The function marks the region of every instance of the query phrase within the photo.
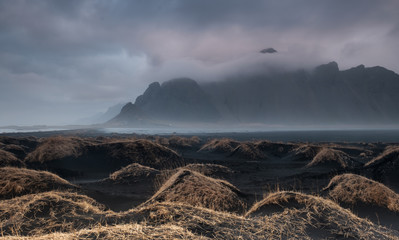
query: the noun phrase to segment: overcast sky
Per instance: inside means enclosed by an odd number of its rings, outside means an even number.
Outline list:
[[[185,76],[200,81],[208,81],[220,79],[237,71],[246,71],[258,63],[278,64],[291,67],[307,67],[336,60],[342,70],[362,64],[369,66],[380,65],[399,73],[399,1],[393,0],[250,0],[127,0],[123,1],[115,0],[83,1],[79,0],[34,0],[0,0],[0,125],[25,124],[66,124],[105,110],[116,103],[132,101],[153,81],[164,81],[171,78]],[[279,54],[259,54],[259,49],[274,47]]]

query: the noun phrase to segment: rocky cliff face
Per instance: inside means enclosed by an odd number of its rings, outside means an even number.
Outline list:
[[[337,124],[389,124],[399,122],[399,75],[391,71],[381,67],[366,68],[362,65],[344,71],[340,71],[337,63],[333,62],[317,67],[311,71],[301,70],[235,78],[198,85],[193,79],[177,79],[165,82],[162,85],[156,82],[149,85],[148,89],[142,95],[137,98],[135,103],[126,105],[114,121],[135,122],[139,119],[148,119],[160,121],[179,122],[221,122],[287,124],[316,124],[320,125]]]
[[[339,71],[337,63],[334,62],[317,67],[312,71],[296,71],[231,79],[221,82],[208,83],[202,86],[224,117],[241,122],[256,122],[282,124],[382,124],[398,122],[399,118],[399,76],[393,72],[381,67],[366,68],[362,65],[343,71]]]
[[[220,116],[218,112],[210,100],[209,97],[195,81],[187,78],[181,78],[164,82],[162,85],[157,82],[151,83],[143,95],[142,95],[137,98],[134,104],[130,103],[126,105],[119,115],[112,122],[123,121],[121,120],[128,122],[132,120],[133,122],[140,118],[158,122],[160,121],[169,122],[212,122],[218,120]]]

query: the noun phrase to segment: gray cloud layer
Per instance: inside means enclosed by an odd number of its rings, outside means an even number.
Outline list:
[[[1,112],[0,125],[11,124],[67,123],[103,110],[115,103],[132,100],[145,89],[150,81],[163,81],[173,77],[186,76],[201,80],[215,80],[235,71],[246,71],[262,64],[281,65],[292,67],[307,67],[334,60],[343,68],[364,64],[368,66],[380,65],[398,72],[399,48],[398,44],[399,34],[399,2],[395,0],[332,0],[328,1],[312,0],[267,1],[211,0],[196,1],[192,0],[140,0],[124,1],[112,0],[82,1],[76,0],[54,1],[0,0],[0,108]],[[264,47],[273,47],[280,51],[279,55],[267,56],[256,53]]]

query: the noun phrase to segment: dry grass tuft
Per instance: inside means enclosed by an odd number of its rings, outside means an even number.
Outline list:
[[[0,199],[7,199],[27,194],[44,192],[54,190],[69,190],[77,188],[65,180],[61,178],[54,174],[44,171],[28,170],[30,169],[7,167],[3,167],[5,168],[0,168]]]
[[[173,224],[187,229],[198,236],[203,236],[215,239],[329,239],[341,239],[345,238],[360,239],[397,239],[397,233],[374,224],[366,220],[358,218],[349,211],[340,207],[332,201],[310,196],[309,198],[303,197],[306,208],[301,209],[287,208],[280,212],[277,212],[269,216],[267,215],[251,217],[252,216],[245,217],[230,213],[214,211],[209,209],[195,207],[180,203],[159,203],[152,205],[148,205],[132,211],[146,219],[147,224],[156,225]],[[280,194],[286,194],[284,191]],[[322,202],[318,204],[318,200]]]
[[[239,157],[237,158],[255,160],[264,159],[275,158],[273,157],[281,158],[285,156],[293,149],[293,145],[289,143],[279,143],[267,141],[259,141],[255,142],[243,142],[238,145],[234,150],[230,156]]]
[[[374,166],[383,164],[390,163],[393,165],[398,166],[399,164],[399,146],[395,145],[386,147],[383,153],[366,163],[365,166]]]
[[[29,151],[30,150],[26,147],[22,145],[8,144],[9,145],[0,146],[1,149],[14,154],[17,158],[22,159],[24,159],[26,155],[27,151]]]
[[[266,156],[263,152],[259,150],[258,145],[257,145],[253,143],[240,143],[240,145],[236,147],[230,155],[230,157],[234,157],[244,159],[249,159],[253,160],[262,159],[266,158]]]
[[[132,210],[133,214],[141,215],[147,224],[155,226],[173,225],[182,227],[187,230],[196,235],[197,239],[201,239],[204,237],[214,239],[280,239],[283,234],[283,232],[289,230],[284,226],[276,225],[262,221],[257,219],[249,218],[226,212],[220,212],[205,208],[191,206],[186,204],[180,203],[163,202],[144,206],[138,209]]]
[[[229,139],[213,139],[201,147],[200,152],[205,152],[223,154],[227,154],[228,157],[231,157],[245,159],[261,159],[265,158],[264,152],[259,147],[265,147],[263,143],[244,142],[240,142]]]
[[[110,173],[130,164],[135,163],[158,169],[172,169],[184,165],[182,157],[174,151],[161,145],[148,140],[122,139],[99,139],[68,137],[51,137],[43,140],[42,142],[33,152],[29,153],[25,159],[26,164],[32,168],[47,169],[67,175],[79,175],[103,173]]]
[[[154,179],[156,175],[160,173],[160,171],[153,168],[144,166],[137,163],[133,163],[113,173],[109,176],[108,180],[116,184],[127,184],[142,181],[148,179]]]
[[[245,210],[246,204],[243,195],[239,190],[227,181],[210,178],[196,172],[184,169],[183,168],[169,178],[152,198],[145,203],[146,204],[156,202],[179,202],[189,204],[193,206],[205,207],[211,209],[219,211],[241,212]]]
[[[365,177],[354,174],[343,174],[341,175],[335,176],[324,190],[324,191],[328,191],[328,196],[337,202],[342,203],[346,203],[354,205],[361,203],[372,206],[376,206],[386,208],[390,210],[395,212],[399,212],[399,195],[384,185],[375,181],[369,179]]]
[[[7,200],[0,201],[0,227],[2,234],[9,235],[27,235],[42,234],[57,231],[75,231],[82,228],[87,227],[92,224],[99,224],[105,215],[105,207],[86,196],[68,192],[59,192],[53,191],[36,194],[31,194]]]
[[[197,146],[201,143],[201,139],[199,137],[195,136],[188,138],[176,136],[173,136],[168,139],[169,141],[169,145],[172,147],[193,147]]]
[[[26,165],[12,153],[0,149],[0,167],[12,166],[13,167],[23,167]]]
[[[302,197],[306,201],[303,205],[309,207],[304,209],[288,208],[281,212],[270,215],[250,217],[245,217],[230,213],[216,211],[200,207],[196,207],[181,203],[162,202],[162,203],[147,204],[127,212],[116,214],[112,212],[105,212],[100,208],[95,208],[88,211],[85,215],[93,218],[81,220],[81,224],[75,227],[71,221],[79,219],[82,215],[76,214],[72,219],[66,219],[69,215],[70,210],[60,217],[57,222],[63,221],[64,227],[49,235],[38,235],[55,231],[55,218],[49,217],[48,224],[40,231],[28,231],[32,234],[37,234],[31,239],[318,239],[322,238],[335,239],[397,239],[397,232],[380,227],[365,220],[356,217],[347,210],[341,208],[331,201],[320,199],[329,203],[321,206],[312,198],[319,198],[310,196],[308,198]],[[96,219],[105,217],[105,222],[94,225],[92,219]],[[67,225],[71,227],[70,233],[60,233],[60,231],[68,231]],[[43,216],[38,216],[38,222],[42,224]],[[24,239],[19,236],[9,239]],[[329,216],[324,216],[331,210],[332,211]],[[81,199],[73,202],[82,202]],[[38,225],[29,225],[34,228]],[[338,221],[339,225],[333,224]],[[29,222],[31,218],[27,218]]]
[[[168,138],[160,137],[156,137],[154,141],[159,144],[175,149],[186,149],[188,148],[199,147],[201,143],[201,139],[199,137],[195,136],[189,138],[178,136],[172,136]]]
[[[196,164],[189,164],[183,167],[182,168],[200,173],[208,177],[220,179],[227,179],[233,176],[234,172],[234,171],[227,167],[222,165],[216,164],[202,164],[198,163]]]
[[[206,152],[215,153],[224,154],[228,153],[229,154],[233,152],[240,144],[240,142],[225,138],[221,139],[213,139],[205,144],[200,148],[199,152]]]
[[[20,237],[7,237],[7,239],[14,240],[12,239],[31,240],[64,240],[87,239],[102,239],[106,240],[123,239],[138,239],[142,240],[159,239],[167,240],[172,239],[184,239],[189,240],[193,239],[204,240],[208,239],[208,238],[195,235],[186,229],[179,226],[172,225],[151,226],[144,224],[131,223],[133,224],[124,224],[112,226],[97,226],[90,229],[84,229],[68,233],[54,233],[40,236]]]
[[[0,136],[0,146],[2,147],[11,146],[9,145],[17,146],[21,146],[26,149],[29,150],[33,149],[37,146],[38,142],[38,139],[34,137],[16,137]]]
[[[317,239],[323,238],[324,239],[347,238],[358,239],[396,239],[396,237],[390,235],[389,230],[379,226],[375,225],[369,221],[358,217],[348,210],[341,207],[337,204],[330,200],[310,195],[294,192],[287,192],[283,191],[270,194],[262,200],[254,205],[246,214],[247,217],[263,218],[267,221],[274,221],[274,224],[282,224],[283,222],[294,225],[296,229],[294,233]],[[287,239],[291,233],[287,233]]]
[[[175,169],[163,170],[158,174],[156,175],[155,180],[155,189],[160,189],[165,182],[169,180],[172,176],[178,172],[183,169],[197,172],[208,177],[219,179],[227,180],[231,179],[234,175],[234,171],[227,167],[217,164],[204,164],[197,163],[193,164],[189,164],[185,166],[181,167]]]
[[[183,160],[179,154],[172,150],[159,144],[152,142],[152,141],[140,139],[140,140],[129,141],[125,142],[116,142],[98,145],[97,147],[100,148],[100,151],[107,155],[112,159],[117,159],[122,160],[127,159],[130,163],[134,162],[142,165],[147,166],[158,169],[172,169],[183,165]]]
[[[303,144],[293,149],[294,157],[295,155],[295,160],[303,161],[307,161],[314,158],[320,151],[323,148],[316,146],[307,144]]]
[[[333,169],[346,169],[354,166],[355,164],[351,158],[350,156],[343,152],[338,150],[327,148],[322,148],[317,154],[312,160],[312,161],[305,166],[309,168],[314,167],[327,167]]]
[[[42,163],[71,157],[75,158],[83,154],[84,146],[88,144],[88,143],[81,139],[76,137],[68,137],[59,136],[53,137],[45,138],[35,150],[27,155],[25,159],[26,162],[37,162]]]
[[[250,159],[252,160],[267,159],[270,157],[282,157],[288,153],[293,147],[293,145],[289,143],[275,143],[267,141],[247,142],[240,142],[229,139],[213,139],[204,145],[199,151],[202,152],[216,153],[223,154],[227,154],[228,157],[232,157],[242,159]]]

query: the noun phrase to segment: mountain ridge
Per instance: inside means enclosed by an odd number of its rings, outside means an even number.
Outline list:
[[[301,69],[296,71],[234,77],[221,81],[203,83],[199,84],[194,80],[187,78],[172,79],[161,84],[157,82],[151,83],[145,92],[135,100],[134,107],[125,108],[109,123],[124,122],[131,125],[135,125],[134,117],[126,117],[142,113],[142,120],[171,123],[210,123],[221,124],[225,122],[240,123],[291,124],[384,124],[398,122],[399,118],[399,86],[399,75],[392,71],[379,66],[373,67],[366,67],[362,65],[345,70],[340,70],[336,61],[318,66],[310,71]]]

